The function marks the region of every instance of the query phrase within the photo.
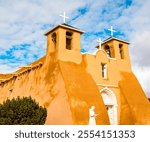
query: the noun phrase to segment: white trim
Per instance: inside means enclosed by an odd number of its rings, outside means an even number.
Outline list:
[[[87,52],[82,53],[81,51],[81,54],[85,55],[83,54],[95,55],[93,56],[97,55],[98,52],[101,51],[105,53],[106,55],[106,52],[102,49],[98,49],[92,53],[87,51]]]
[[[76,28],[65,25],[60,24],[59,26],[70,29],[83,33],[86,32],[79,29],[76,29]]]
[[[52,31],[59,27],[63,27],[69,29],[82,33],[84,33],[84,31],[77,29],[76,28],[65,25],[60,24],[51,29],[44,33],[46,34],[43,35],[46,35]]]
[[[103,93],[107,95],[111,98],[112,98],[112,102],[114,103],[109,103],[105,104],[105,102],[103,103],[107,106],[111,105],[112,106],[111,110],[112,109],[114,119],[113,120],[112,124],[110,125],[117,125],[118,123],[118,107],[117,100],[116,96],[113,91],[112,91],[106,87],[100,90],[101,95]],[[109,117],[109,114],[108,115]]]
[[[125,43],[130,44],[129,42],[118,38],[112,37],[109,38],[103,41],[102,45],[109,41],[115,39],[113,40],[117,40]]]
[[[31,68],[33,66],[28,65],[26,66],[19,66],[19,68]]]
[[[108,59],[113,60],[117,61],[116,60],[118,59],[114,58],[108,57]]]
[[[85,52],[83,53],[81,52],[82,55],[91,55],[95,56],[96,54],[95,53]]]
[[[106,52],[102,49],[99,49],[93,52],[94,53],[86,52],[83,53],[81,52],[82,55],[88,55],[97,56],[98,52],[100,51],[104,52],[104,53],[106,56],[108,60],[112,60],[117,61],[117,59],[116,58],[108,57]]]
[[[0,81],[5,81],[7,79],[0,79]]]
[[[119,88],[119,86],[117,85],[105,84],[100,84],[98,83],[95,85],[99,86],[106,87]]]

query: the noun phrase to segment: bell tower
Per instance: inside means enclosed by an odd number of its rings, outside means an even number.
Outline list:
[[[52,53],[57,52],[58,56],[58,59],[63,61],[67,61],[74,62],[78,64],[80,64],[82,60],[82,56],[80,52],[80,37],[84,32],[76,28],[64,23],[57,26],[45,33],[45,34],[47,37],[47,54],[51,54]]]
[[[128,48],[129,42],[127,42],[123,40],[113,37],[111,37],[109,38],[104,41],[103,41],[102,45],[102,49],[106,52],[107,56],[109,59],[113,59],[117,61],[118,66],[121,71],[131,71],[130,57],[129,54]]]

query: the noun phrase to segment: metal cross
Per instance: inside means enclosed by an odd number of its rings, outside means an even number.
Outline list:
[[[101,49],[101,47],[102,41],[100,37],[97,41],[99,44],[99,49]]]
[[[111,37],[113,37],[113,33],[116,32],[113,28],[113,27],[112,25],[110,29],[108,29],[111,33]]]
[[[69,17],[67,17],[65,11],[63,15],[60,15],[58,16],[63,17],[64,23],[66,23],[66,19],[69,19]]]

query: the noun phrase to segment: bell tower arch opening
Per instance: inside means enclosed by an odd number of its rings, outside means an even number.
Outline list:
[[[67,31],[66,34],[66,49],[71,50],[72,48],[72,34],[74,33],[70,32]]]
[[[119,44],[119,48],[120,56],[121,59],[124,59],[124,55],[123,44]]]
[[[51,35],[52,41],[54,43],[52,43],[54,47],[55,50],[56,48],[56,33],[55,32]]]
[[[106,52],[107,56],[111,58],[115,58],[114,51],[114,47],[107,44],[104,46],[104,51]]]
[[[112,57],[111,56],[110,46],[108,45],[105,46],[105,51],[108,57]]]
[[[118,123],[118,108],[117,99],[115,95],[111,90],[106,87],[102,89],[101,88],[100,92],[104,102],[105,106],[106,107],[110,122],[111,125],[117,125]]]
[[[82,55],[80,51],[81,50],[80,45],[80,38],[81,36],[84,32],[76,28],[64,23],[65,24],[60,24],[47,32],[45,34],[47,37],[47,55],[48,55],[52,53],[57,53],[57,57],[59,60],[66,61],[70,61],[75,63],[80,64],[82,60]],[[46,56],[48,57],[50,56]]]

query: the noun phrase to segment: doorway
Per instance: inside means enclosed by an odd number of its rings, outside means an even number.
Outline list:
[[[104,89],[100,90],[101,95],[103,100],[108,114],[109,120],[111,125],[117,125],[118,123],[118,112],[117,108],[118,110],[117,100],[115,95],[111,90],[107,88],[102,88]]]

